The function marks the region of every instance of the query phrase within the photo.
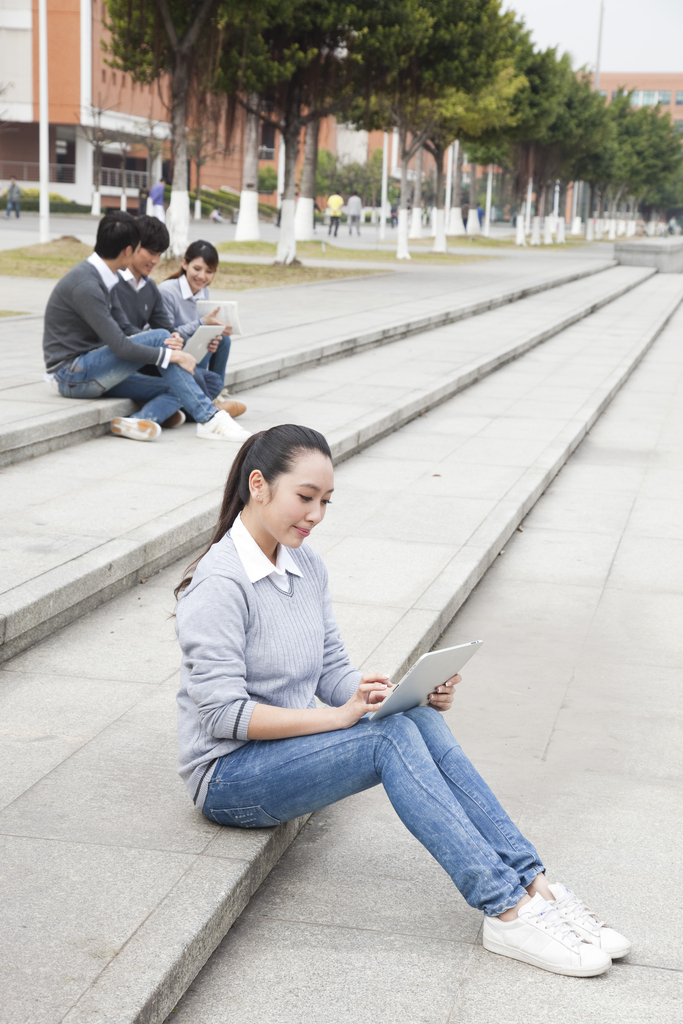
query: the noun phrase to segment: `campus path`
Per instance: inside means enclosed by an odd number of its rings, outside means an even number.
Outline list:
[[[683,652],[683,312],[679,311],[645,360],[532,511],[444,634],[442,645],[482,637],[486,645],[469,666],[448,719],[455,735],[545,859],[550,876],[576,888],[590,905],[633,939],[633,953],[598,979],[560,978],[487,953],[480,945],[481,916],[464,904],[439,866],[401,826],[381,789],[374,789],[314,815],[240,917],[168,1020],[178,1024],[300,1024],[493,1024],[576,1024],[591,1021],[625,1024],[664,1024],[679,1019],[683,987],[683,927],[676,897],[683,880],[679,852],[683,838],[680,792],[683,744],[680,687]],[[422,498],[426,530],[433,512]],[[422,418],[425,432],[438,410]]]

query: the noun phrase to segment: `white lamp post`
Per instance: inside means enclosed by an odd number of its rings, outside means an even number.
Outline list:
[[[492,191],[492,183],[493,165],[489,163],[486,197],[486,204],[483,236],[489,237],[490,233],[491,213]]]
[[[39,54],[39,235],[41,244],[50,241],[49,216],[49,118],[48,95],[48,64],[46,0],[38,0]]]

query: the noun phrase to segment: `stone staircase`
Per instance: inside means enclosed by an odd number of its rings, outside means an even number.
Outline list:
[[[65,448],[26,458],[50,440],[44,423],[14,424],[4,438],[17,460],[3,472],[5,565],[0,598],[3,663],[0,685],[9,744],[0,815],[9,908],[10,946],[6,1019],[53,1022],[161,1022],[303,823],[253,833],[219,829],[192,809],[178,780],[174,784],[177,653],[170,619],[173,586],[191,553],[208,539],[234,445],[198,441],[191,426],[165,433],[156,445],[135,445],[99,432],[101,421],[62,432]],[[246,425],[253,430],[279,422],[306,422],[328,434],[338,465],[334,506],[311,540],[326,557],[340,626],[357,665],[380,666],[397,677],[416,656],[431,647],[518,525],[640,361],[683,299],[683,281],[676,275],[654,275],[647,269],[600,267],[600,272],[538,288],[496,293],[407,319],[350,330],[344,338],[299,340],[298,347],[268,337],[233,364],[234,381],[249,388]]]

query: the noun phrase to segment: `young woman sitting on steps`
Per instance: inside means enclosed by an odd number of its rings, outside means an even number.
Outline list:
[[[210,314],[199,318],[196,308],[197,300],[209,300],[209,286],[215,275],[219,261],[218,252],[212,244],[203,240],[197,240],[189,245],[182,260],[180,269],[163,281],[159,287],[166,311],[175,331],[187,342],[201,325],[214,325],[223,329],[210,345],[206,356],[198,364],[201,369],[207,369],[218,375],[224,383],[231,344],[229,333],[230,325],[224,324],[218,316],[219,306]],[[216,400],[216,404],[234,418],[239,416],[246,411],[246,404],[231,397],[225,387]]]
[[[392,686],[382,672],[361,673],[351,665],[335,621],[325,567],[319,554],[304,541],[325,515],[333,490],[333,469],[328,442],[315,429],[284,424],[251,436],[242,446],[229,473],[217,528],[211,546],[177,588],[177,631],[183,654],[179,708],[180,773],[195,803],[209,819],[220,824],[248,828],[272,826],[319,809],[382,782],[398,816],[443,867],[468,903],[485,913],[483,944],[487,949],[562,975],[591,976],[607,971],[612,959],[629,953],[630,942],[602,922],[563,884],[548,884],[541,860],[464,754],[440,713],[451,707],[457,675],[430,695],[430,705],[370,722],[365,713],[386,697]],[[328,707],[316,708],[316,695]]]

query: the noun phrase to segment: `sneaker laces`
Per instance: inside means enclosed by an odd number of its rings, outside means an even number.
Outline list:
[[[549,902],[545,900],[545,904],[523,915],[533,920],[550,934],[572,947],[578,946],[583,940],[582,938]],[[527,908],[523,907],[520,913],[520,917]]]
[[[567,889],[565,897],[561,900],[557,900],[557,905],[563,912],[572,917],[574,922],[590,930],[598,929],[604,927],[605,923],[594,912],[593,913],[573,891]]]

